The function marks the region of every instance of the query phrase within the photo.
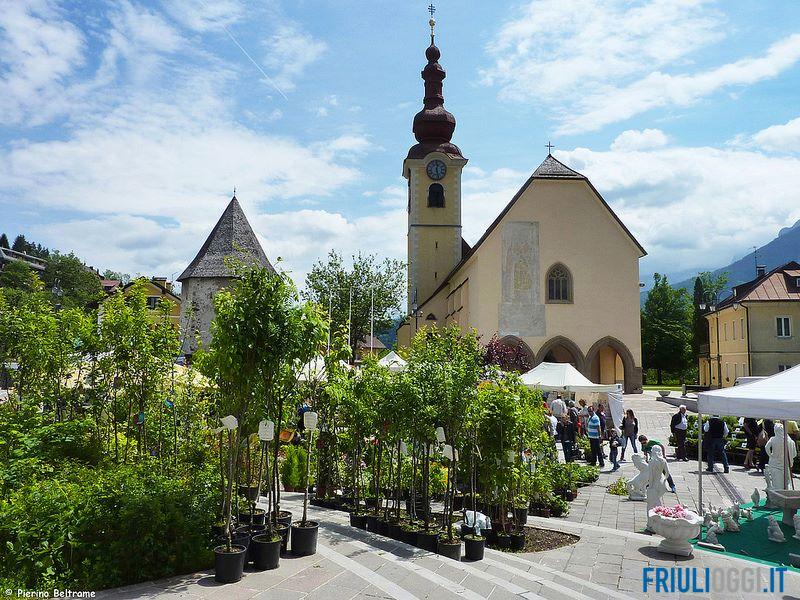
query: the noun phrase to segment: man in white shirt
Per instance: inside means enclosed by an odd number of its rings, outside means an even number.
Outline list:
[[[688,425],[686,414],[686,405],[681,405],[678,412],[673,415],[671,421],[670,426],[676,442],[676,447],[675,456],[676,460],[688,461],[686,446],[686,436]]]
[[[551,401],[550,408],[552,414],[556,419],[556,423],[566,411],[566,405],[559,394],[555,399]]]

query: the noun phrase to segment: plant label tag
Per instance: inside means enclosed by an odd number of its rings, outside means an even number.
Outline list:
[[[274,438],[274,422],[265,420],[261,420],[259,424],[258,434],[260,441],[272,441]]]
[[[305,428],[311,431],[317,430],[318,418],[318,413],[309,411],[303,414]]]
[[[238,421],[236,417],[232,415],[227,416],[222,418],[221,421],[223,425],[227,430],[231,430],[235,429],[238,425]]]
[[[457,462],[459,459],[459,454],[457,449],[453,448],[453,460]]]
[[[450,445],[445,444],[443,448],[443,453],[444,457],[450,460],[453,460],[453,449],[451,445]]]
[[[516,451],[510,450],[508,451],[507,452],[507,459],[509,463],[514,463],[516,459],[517,454]]]
[[[445,441],[445,433],[443,427],[442,428],[441,426],[436,428],[436,438],[439,444],[446,442]]]

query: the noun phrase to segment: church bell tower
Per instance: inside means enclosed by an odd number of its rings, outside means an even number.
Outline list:
[[[461,191],[461,177],[463,168],[467,162],[458,147],[450,142],[456,126],[455,117],[444,108],[443,83],[446,73],[438,61],[441,54],[435,43],[435,21],[432,16],[435,9],[431,5],[431,42],[425,53],[428,62],[421,73],[425,92],[423,109],[414,116],[413,132],[418,143],[411,147],[403,164],[403,175],[408,181],[408,314],[413,314],[414,310],[431,296],[462,258]]]

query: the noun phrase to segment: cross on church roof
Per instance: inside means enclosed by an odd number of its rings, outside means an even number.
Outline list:
[[[556,146],[552,145],[548,140],[548,144],[546,146],[548,149],[548,153],[551,154],[552,149]]]
[[[428,12],[429,12],[432,18],[433,18],[436,11],[436,9],[434,5],[432,4],[430,4],[428,8]]]

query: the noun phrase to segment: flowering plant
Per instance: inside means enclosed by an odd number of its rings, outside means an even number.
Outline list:
[[[661,506],[657,506],[652,509],[654,513],[664,517],[679,519],[683,518],[688,519],[693,513],[685,506],[677,504],[673,507]]]

